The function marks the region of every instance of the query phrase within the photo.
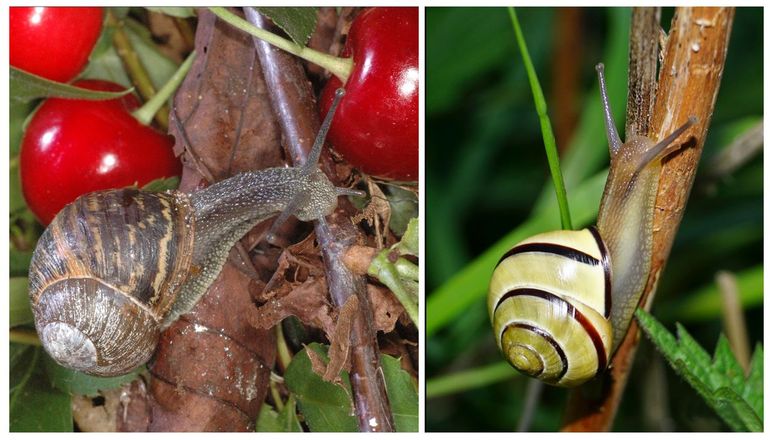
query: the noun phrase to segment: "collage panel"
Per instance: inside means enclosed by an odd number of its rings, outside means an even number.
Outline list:
[[[395,5],[270,7],[34,6],[12,2],[7,11],[9,142],[9,432],[279,432],[294,435],[327,432],[395,432],[410,438],[465,433],[586,431],[763,431],[763,189],[764,11],[762,7],[538,7],[493,2],[478,7],[450,1],[440,7],[423,0]]]
[[[426,328],[426,432],[553,431],[762,431],[763,249],[763,8],[483,8],[427,7],[426,12]]]
[[[9,432],[213,431],[308,432],[418,432],[420,387],[419,215],[420,13],[419,7],[52,7],[19,5],[8,8],[10,133]]]

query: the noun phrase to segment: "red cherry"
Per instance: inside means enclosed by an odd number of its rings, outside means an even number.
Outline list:
[[[45,101],[30,120],[23,137],[20,156],[20,173],[23,193],[29,207],[41,222],[47,226],[59,210],[82,194],[98,190],[123,187],[135,184],[141,186],[155,179],[181,175],[181,164],[172,152],[173,138],[141,124],[129,113],[140,104],[132,94],[119,99],[101,101],[60,99],[52,98]],[[119,91],[124,89],[121,85],[99,80],[76,81],[75,86],[96,90]]]
[[[91,52],[101,32],[103,17],[102,8],[94,7],[11,7],[9,15],[9,61],[12,66],[55,81],[68,82],[81,72],[87,63]]]
[[[371,8],[359,15],[351,26],[342,55],[353,59],[353,67],[345,85],[346,93],[337,110],[328,137],[333,146],[351,163],[364,172],[375,176],[398,180],[416,180],[418,176],[418,109],[419,87],[418,40],[418,8]],[[338,78],[332,77],[326,84],[321,97],[321,108],[324,115],[328,112],[335,90],[343,85]]]

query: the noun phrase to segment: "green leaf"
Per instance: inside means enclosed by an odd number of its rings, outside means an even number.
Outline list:
[[[32,323],[33,319],[28,292],[28,277],[11,277],[9,281],[10,327]]]
[[[9,131],[10,145],[10,157],[14,157],[18,155],[25,125],[25,121],[34,108],[34,103],[30,102],[22,102],[14,100],[11,100],[9,107],[10,113]]]
[[[27,102],[33,99],[47,97],[56,97],[73,99],[105,100],[118,98],[130,93],[134,89],[128,89],[121,92],[115,92],[97,91],[80,88],[68,84],[52,81],[10,66],[10,88],[12,101]]]
[[[316,8],[306,7],[257,7],[256,9],[262,14],[268,17],[292,39],[297,44],[301,46],[305,46],[316,27],[317,15]]]
[[[399,246],[399,251],[404,254],[418,256],[419,252],[419,220],[416,216],[409,220],[406,230],[402,236]]]
[[[762,366],[762,348],[758,346],[753,357],[751,370],[746,377],[734,356],[725,337],[721,335],[712,361],[708,354],[686,331],[682,326],[677,324],[678,340],[647,312],[640,309],[636,312],[637,320],[644,331],[653,342],[675,371],[679,374],[695,389],[720,417],[728,425],[735,431],[763,431],[762,407],[763,389]]]
[[[125,375],[114,377],[100,377],[92,376],[73,370],[65,368],[56,363],[50,356],[44,353],[43,363],[51,383],[56,388],[64,392],[71,394],[94,396],[98,394],[100,390],[107,390],[117,388],[135,379],[145,368],[141,367]]]
[[[26,277],[28,273],[33,251],[21,251],[12,247],[10,250],[9,262],[10,268],[10,277]]]
[[[381,360],[382,368],[392,412],[395,426],[397,432],[417,432],[419,428],[419,421],[418,417],[419,409],[418,403],[419,401],[416,387],[411,375],[401,368],[400,360],[388,355],[382,355]]]
[[[388,225],[395,235],[402,236],[405,232],[408,225],[411,220],[419,215],[419,206],[418,201],[414,192],[403,189],[399,187],[390,185],[386,187],[386,191],[391,210],[391,217]]]
[[[256,432],[303,432],[302,428],[296,414],[296,400],[291,395],[280,412],[275,411],[272,406],[263,403],[256,425]]]
[[[172,176],[172,177],[156,179],[148,183],[142,187],[142,190],[153,192],[159,192],[176,189],[178,188],[180,179],[176,176]]]
[[[764,369],[763,364],[763,349],[761,344],[757,344],[750,366],[750,370],[746,382],[746,386],[742,396],[758,414],[763,415],[763,373]]]
[[[449,373],[439,376],[434,376],[426,382],[426,399],[430,399],[452,394],[456,394],[477,388],[479,388],[519,376],[519,373],[506,362],[503,361],[463,371]]]
[[[25,201],[21,187],[21,182],[19,173],[18,158],[17,158],[11,162],[9,174],[9,204],[10,206],[9,211],[12,215],[15,214],[19,215],[27,209],[26,201]]]
[[[188,18],[196,16],[195,9],[191,7],[146,7],[148,10],[175,17],[182,18]]]
[[[288,367],[285,376],[285,382],[288,388],[295,397],[306,422],[312,432],[358,432],[357,421],[354,415],[354,410],[348,376],[343,370],[340,375],[343,382],[343,387],[325,381],[312,370],[311,363],[306,351],[310,349],[317,353],[327,363],[326,347],[316,343],[312,343],[295,355]]]
[[[14,348],[15,344],[11,344],[12,361],[10,374],[9,427],[11,432],[71,432],[73,427],[70,396],[51,387],[40,362],[42,349],[37,347]]]
[[[557,200],[560,208],[561,224],[562,229],[573,230],[564,180],[559,160],[555,137],[547,110],[545,98],[536,73],[514,8],[510,6],[508,9],[524,66],[527,72],[534,100],[535,107],[539,118],[544,145]]]
[[[720,385],[729,387],[735,389],[742,389],[745,385],[744,371],[737,360],[731,349],[728,341],[724,334],[720,334],[714,356],[714,368],[726,378],[728,382]]]
[[[308,426],[315,432],[323,431],[332,432],[348,431],[353,432],[358,430],[357,421],[354,415],[348,374],[342,370],[343,387],[325,381],[313,371],[306,350],[313,349],[324,361],[328,362],[327,347],[313,342],[294,357],[286,372],[285,381],[287,386],[297,400],[300,409]],[[382,355],[381,364],[396,429],[400,432],[417,432],[419,411],[417,390],[411,376],[400,367],[400,361],[392,356]]]

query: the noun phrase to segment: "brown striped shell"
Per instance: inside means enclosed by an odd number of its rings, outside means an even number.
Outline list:
[[[192,221],[186,197],[183,193],[149,193],[129,188],[86,194],[65,207],[41,236],[30,266],[30,296],[36,326],[44,348],[59,364],[94,375],[113,376],[128,372],[147,361],[154,351],[164,317],[170,310],[188,274],[193,252]]]
[[[575,386],[588,380],[606,368],[612,345],[612,327],[609,320],[611,305],[611,269],[608,252],[595,228],[578,231],[555,231],[533,236],[516,245],[502,257],[493,273],[489,289],[488,306],[497,344],[510,364],[522,373],[558,386]]]

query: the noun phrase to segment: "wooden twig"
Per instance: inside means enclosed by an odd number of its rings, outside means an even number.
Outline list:
[[[327,283],[332,301],[339,310],[354,294],[358,301],[357,313],[350,332],[350,351],[351,364],[350,379],[359,430],[369,432],[387,432],[394,431],[393,419],[381,369],[376,335],[371,325],[373,318],[366,287],[366,276],[353,274],[343,263],[342,258],[348,247],[356,243],[358,232],[350,221],[350,215],[338,207],[335,213],[328,217],[326,224],[317,221],[315,228],[316,237],[322,250],[326,271]],[[293,75],[287,75],[285,69],[303,69],[296,58],[282,51],[277,50],[264,41],[254,39],[271,98],[284,134],[285,143],[295,164],[304,162],[312,144],[319,125],[310,82],[286,83]],[[257,27],[266,28],[267,20],[251,8],[244,8],[246,19]],[[336,177],[328,154],[323,154],[321,167],[334,182]]]
[[[659,49],[659,40],[661,7],[652,8],[634,8],[632,15],[632,21],[629,48],[628,88],[625,130],[626,138],[631,134],[647,135],[650,125],[657,87],[657,64]]]
[[[664,162],[656,202],[656,214],[653,226],[653,249],[650,275],[640,305],[649,311],[656,286],[667,259],[690,192],[720,85],[734,13],[734,8],[676,8],[664,50],[663,63],[659,74],[658,89],[655,99],[648,132],[651,139],[662,139],[692,116],[697,117],[698,123],[689,131],[690,139],[683,149]],[[613,359],[612,368],[602,384],[575,389],[570,395],[563,429],[567,431],[608,431],[611,427],[629,375],[639,338],[639,328],[634,320]]]
[[[715,277],[722,299],[724,328],[731,348],[738,362],[741,366],[746,374],[750,372],[751,351],[745,317],[743,308],[740,301],[740,294],[736,277],[733,273],[726,271],[718,271]]]

